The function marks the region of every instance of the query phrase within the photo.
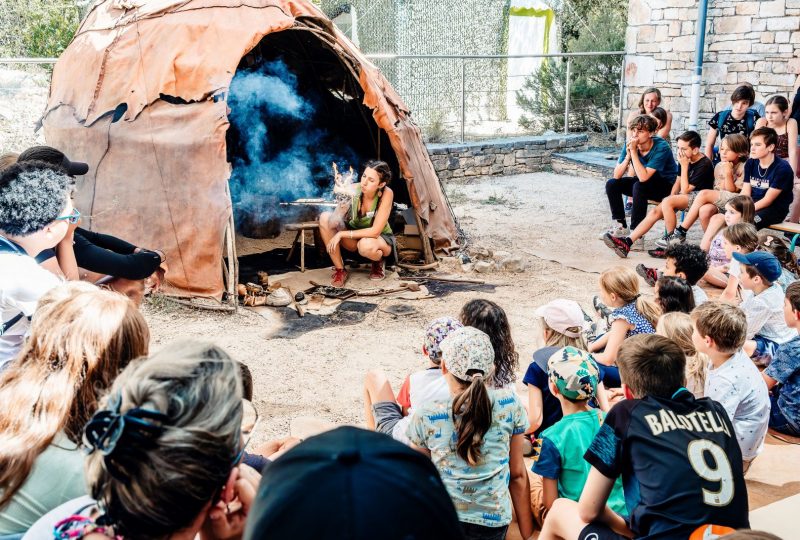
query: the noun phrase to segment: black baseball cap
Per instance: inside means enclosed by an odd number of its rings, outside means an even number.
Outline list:
[[[429,458],[386,435],[353,427],[341,427],[306,440],[265,468],[256,498],[247,517],[245,540],[279,539],[420,540],[463,539],[463,534],[452,502],[434,466]]]
[[[42,161],[60,167],[70,176],[80,176],[86,174],[89,169],[88,164],[69,160],[63,152],[52,147],[43,145],[29,148],[21,153],[17,159],[18,162],[29,161]]]

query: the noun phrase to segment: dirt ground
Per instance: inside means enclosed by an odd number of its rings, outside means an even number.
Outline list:
[[[181,338],[210,340],[222,346],[250,367],[254,376],[256,405],[262,418],[258,439],[287,435],[292,418],[312,416],[338,424],[363,422],[362,379],[369,369],[384,369],[396,390],[407,373],[425,365],[420,347],[425,323],[442,315],[456,316],[464,302],[483,295],[500,304],[508,313],[520,359],[520,380],[534,350],[539,346],[540,331],[533,315],[535,308],[557,297],[576,299],[590,313],[591,299],[596,292],[597,272],[622,262],[598,240],[599,231],[609,222],[602,181],[543,173],[488,179],[468,184],[452,184],[446,187],[456,214],[472,245],[523,255],[529,267],[522,273],[495,272],[476,276],[498,286],[493,293],[457,292],[441,297],[410,302],[419,313],[401,318],[375,309],[361,324],[315,330],[290,340],[268,338],[280,325],[279,317],[269,320],[244,309],[233,315],[191,310],[157,298],[147,303],[144,310],[152,331],[154,347]],[[289,246],[292,238],[286,235],[270,243]],[[254,242],[240,242],[240,250],[253,251]],[[376,299],[380,306],[397,302]],[[647,258],[647,254],[634,254],[633,258]]]

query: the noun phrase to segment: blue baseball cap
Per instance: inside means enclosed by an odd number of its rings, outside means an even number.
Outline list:
[[[735,251],[732,255],[735,260],[744,265],[752,266],[762,274],[766,280],[771,283],[776,281],[782,275],[782,268],[780,263],[774,255],[768,252],[762,251],[755,251],[747,254],[742,254]]]

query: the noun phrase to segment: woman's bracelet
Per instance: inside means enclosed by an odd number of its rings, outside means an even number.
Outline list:
[[[352,239],[353,239],[353,232],[351,229],[349,232],[349,238]]]

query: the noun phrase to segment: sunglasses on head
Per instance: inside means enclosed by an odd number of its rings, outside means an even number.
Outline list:
[[[78,209],[73,209],[72,214],[61,216],[55,218],[56,221],[60,220],[64,220],[71,224],[76,224],[80,221],[81,215]]]

